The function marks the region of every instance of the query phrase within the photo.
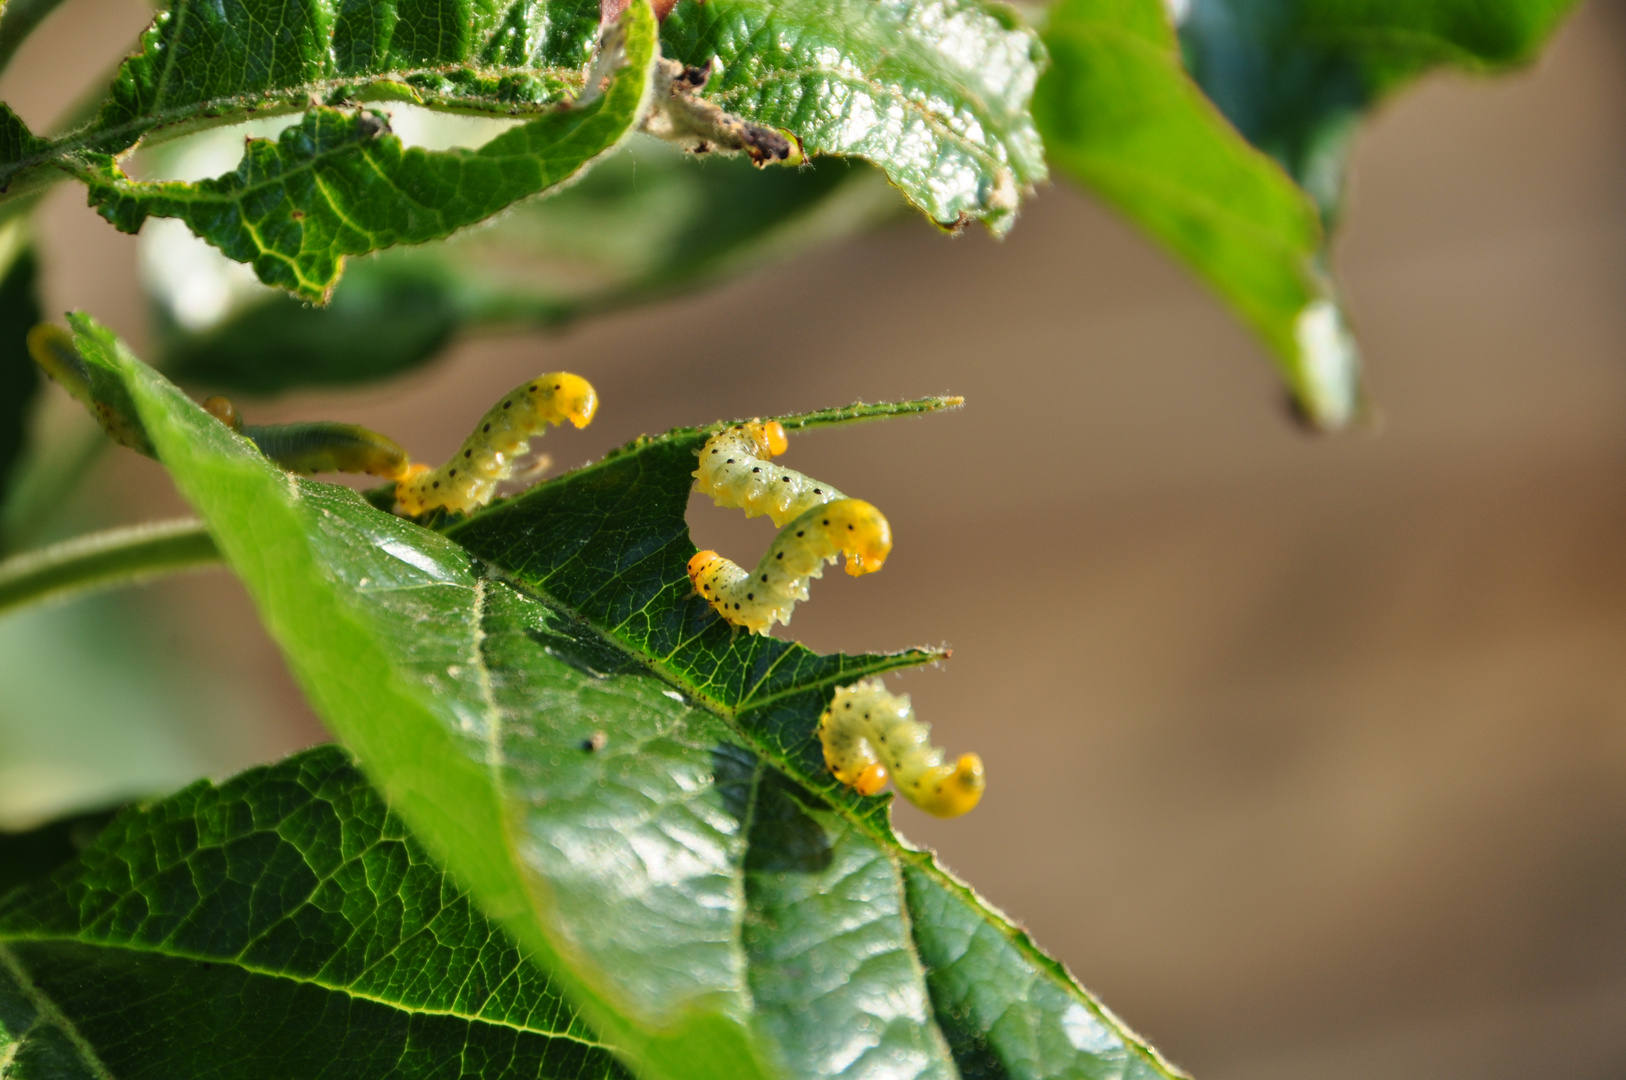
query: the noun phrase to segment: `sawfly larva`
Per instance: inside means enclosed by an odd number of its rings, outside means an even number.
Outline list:
[[[903,796],[927,813],[946,818],[960,816],[977,806],[986,785],[983,763],[977,754],[964,754],[953,764],[945,764],[943,751],[929,742],[929,725],[916,721],[909,695],[892,695],[878,678],[837,689],[827,710],[821,716],[818,731],[826,763],[838,781],[865,796],[879,794],[890,778]]]
[[[491,502],[498,484],[512,475],[515,459],[528,452],[531,440],[544,432],[547,426],[569,422],[579,429],[590,423],[598,405],[595,389],[579,376],[563,372],[541,375],[513,390],[487,412],[453,458],[437,470],[422,465],[412,466],[396,488],[397,512],[416,517],[441,508],[451,512],[468,513]]]
[[[881,569],[893,545],[889,523],[874,506],[861,500],[844,499],[811,508],[782,528],[754,570],[750,572],[713,551],[699,551],[688,563],[688,574],[696,592],[729,622],[765,636],[776,621],[788,625],[794,603],[807,598],[809,580],[822,576],[824,565],[846,555],[846,571],[853,577]]]
[[[785,452],[789,445],[783,427],[777,422],[754,422],[724,430],[710,437],[700,451],[695,489],[712,497],[716,505],[744,510],[748,518],[767,514],[777,527],[781,527],[813,507],[846,498],[840,491],[794,470],[772,465],[769,459]]]

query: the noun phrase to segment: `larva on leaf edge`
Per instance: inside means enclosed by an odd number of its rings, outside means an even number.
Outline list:
[[[597,393],[587,380],[568,372],[539,375],[507,394],[483,416],[457,453],[437,470],[421,465],[412,466],[396,487],[396,510],[405,516],[419,517],[437,509],[466,514],[487,504],[494,497],[497,485],[512,476],[516,459],[528,452],[531,440],[544,432],[548,426],[569,422],[578,429],[589,425],[597,409]]]
[[[929,742],[929,726],[916,720],[909,696],[891,694],[877,678],[837,689],[827,710],[821,715],[818,731],[826,763],[838,781],[865,796],[879,794],[890,778],[902,795],[924,811],[943,818],[956,817],[975,808],[987,784],[981,758],[972,752],[961,756],[954,764],[945,764],[943,751]]]
[[[821,576],[825,564],[847,556],[846,573],[857,576],[881,569],[893,546],[889,522],[874,506],[859,499],[844,499],[811,508],[782,528],[754,571],[748,571],[714,551],[700,551],[688,562],[688,574],[696,592],[729,622],[765,636],[776,621],[788,625],[794,604],[808,597],[808,581]]]

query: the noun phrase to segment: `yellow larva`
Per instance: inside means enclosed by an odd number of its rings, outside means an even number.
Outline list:
[[[203,408],[223,423],[247,437],[270,459],[287,471],[300,474],[336,472],[368,474],[397,481],[407,474],[410,464],[406,451],[388,437],[359,425],[324,421],[269,425],[246,425],[235,406],[226,398],[217,396],[204,400]]]
[[[845,498],[842,493],[799,472],[770,464],[769,459],[785,452],[788,446],[785,430],[778,422],[755,422],[728,429],[711,437],[701,449],[695,489],[712,497],[716,505],[745,510],[747,518],[767,514],[776,526],[781,527],[813,507]]]
[[[590,423],[597,406],[597,394],[587,380],[569,373],[552,373],[538,376],[508,394],[487,412],[455,456],[438,470],[419,465],[413,466],[396,487],[397,512],[416,517],[438,508],[465,514],[490,502],[498,484],[512,475],[516,458],[528,452],[531,439],[541,434],[548,425],[568,421],[579,429]]]
[[[977,754],[964,754],[953,764],[945,764],[943,751],[929,743],[929,725],[916,721],[908,695],[894,695],[878,680],[868,680],[837,689],[829,707],[821,717],[818,731],[827,765],[839,781],[864,795],[879,794],[890,777],[904,797],[928,813],[947,818],[967,813],[977,805],[986,786],[983,763]]]
[[[881,569],[893,545],[889,523],[873,505],[856,499],[843,499],[810,509],[783,527],[752,573],[713,551],[699,551],[688,563],[688,574],[697,593],[728,621],[764,636],[776,621],[788,625],[794,603],[807,598],[809,579],[821,577],[824,565],[846,554],[848,573],[855,576]]]

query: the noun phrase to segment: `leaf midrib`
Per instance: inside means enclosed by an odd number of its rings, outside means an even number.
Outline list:
[[[57,1008],[55,1003],[35,982],[27,970],[0,938],[0,964],[7,968],[17,981],[37,1011],[35,1022],[26,1030],[31,1031],[44,1022],[56,1027],[71,1043],[88,1069],[100,1080],[117,1080],[74,1023]],[[14,1045],[20,1045],[26,1036],[26,1032],[19,1033]]]

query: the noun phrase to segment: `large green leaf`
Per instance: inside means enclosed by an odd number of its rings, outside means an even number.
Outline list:
[[[456,333],[557,325],[591,313],[696,288],[888,220],[904,208],[879,173],[861,164],[828,159],[800,169],[756,170],[743,157],[694,160],[661,142],[642,136],[559,195],[517,206],[498,227],[467,231],[441,244],[388,251],[351,267],[327,306],[318,308],[258,287],[220,322],[193,330],[183,327],[184,305],[196,286],[192,275],[220,275],[220,268],[187,252],[154,251],[166,260],[163,277],[148,282],[168,328],[163,340],[164,369],[178,378],[265,394],[301,384],[351,383],[393,374],[428,360]]]
[[[1321,428],[1341,428],[1357,414],[1361,400],[1358,361],[1321,261],[1322,233],[1313,205],[1274,161],[1248,144],[1207,101],[1182,68],[1179,47],[1160,0],[1062,0],[1052,9],[1044,38],[1053,58],[1035,96],[1034,111],[1055,167],[1094,190],[1171,249],[1215,288],[1264,340],[1303,413]]]
[[[286,477],[82,316],[74,321],[87,361],[122,373],[155,447],[246,584],[314,704],[418,835],[527,950],[566,984],[598,1033],[648,1077],[873,1076],[1158,1077],[1172,1072],[1012,925],[890,828],[886,799],[863,799],[836,785],[823,766],[813,727],[835,688],[866,675],[937,659],[935,652],[824,656],[784,641],[735,633],[692,594],[683,566],[695,549],[683,518],[704,428],[647,439],[464,521],[444,536],[374,510],[350,490]],[[933,409],[943,400],[857,407],[785,419],[792,429]]]
[[[603,1080],[626,1075],[549,982],[426,855],[339,749],[327,746],[216,786],[204,781],[154,806],[120,816],[76,861],[0,900],[0,1075],[9,1078],[273,1078],[327,1076],[370,1078],[510,1077]]]
[[[1439,64],[1477,72],[1498,72],[1530,61],[1578,0],[1410,0],[1401,4],[1374,0],[1192,0],[1179,34],[1191,72],[1211,99],[1252,143],[1274,156],[1315,199],[1328,223],[1335,221],[1342,192],[1347,151],[1359,117],[1385,95]]]
[[[712,65],[704,97],[751,121],[793,131],[810,153],[860,156],[879,164],[912,202],[942,225],[955,227],[979,218],[1001,233],[1013,223],[1022,189],[1046,178],[1043,149],[1027,108],[1044,56],[1038,42],[1009,9],[975,0],[710,0],[679,5],[662,27],[666,54],[694,66]]]

